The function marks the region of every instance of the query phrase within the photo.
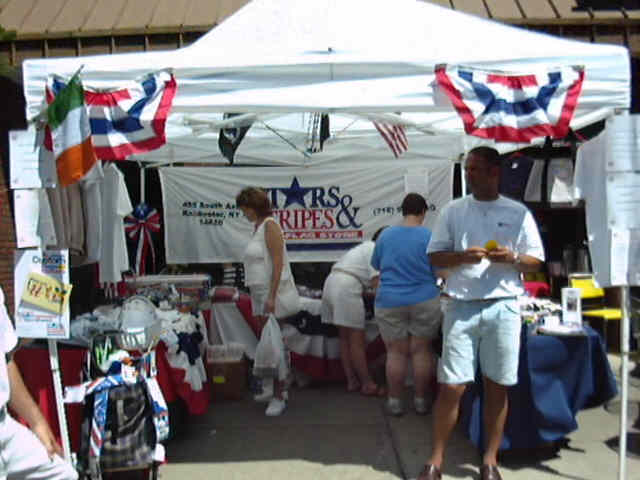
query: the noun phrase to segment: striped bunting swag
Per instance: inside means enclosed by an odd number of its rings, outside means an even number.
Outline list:
[[[93,144],[97,157],[103,160],[122,160],[132,155],[157,149],[166,143],[165,125],[177,90],[177,84],[173,75],[166,69],[146,75],[138,80],[130,82],[126,88],[103,90],[84,89],[84,99],[87,107]],[[65,87],[65,81],[59,77],[55,76],[48,82],[46,94],[48,103],[58,96]]]
[[[467,134],[502,142],[528,142],[537,137],[563,138],[567,135],[572,117],[578,102],[584,79],[584,69],[577,66],[552,69],[537,73],[510,73],[482,70],[469,67],[438,65],[435,70],[437,87],[444,93],[458,113],[462,120]]]

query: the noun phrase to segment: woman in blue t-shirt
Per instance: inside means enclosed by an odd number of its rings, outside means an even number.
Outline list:
[[[436,279],[426,252],[432,232],[423,225],[428,205],[423,197],[416,193],[408,193],[402,203],[403,221],[401,225],[387,228],[377,240],[371,262],[373,267],[380,272],[380,282],[375,299],[375,318],[387,349],[386,372],[388,387],[387,410],[395,416],[404,414],[402,399],[409,358],[412,362],[414,381],[414,408],[419,415],[429,413],[433,395],[427,400],[427,390],[435,375],[435,356],[431,347],[431,340],[437,336],[441,320],[439,289],[436,284]]]

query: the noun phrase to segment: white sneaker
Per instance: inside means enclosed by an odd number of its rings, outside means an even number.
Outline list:
[[[264,391],[260,393],[255,395],[254,394],[253,400],[260,403],[265,403],[270,401],[273,397],[273,392],[271,391]]]
[[[414,409],[418,415],[426,415],[431,413],[432,407],[432,401],[428,401],[423,397],[414,397]]]
[[[286,407],[286,401],[282,399],[277,398],[273,397],[270,401],[268,406],[265,412],[266,416],[278,416],[282,414]]]
[[[253,397],[256,402],[269,402],[273,398],[274,392],[274,384],[273,379],[264,379],[262,386],[262,392],[257,394]]]
[[[399,398],[392,397],[388,397],[386,403],[386,409],[389,414],[395,416],[401,416],[404,414],[404,410],[402,402]]]

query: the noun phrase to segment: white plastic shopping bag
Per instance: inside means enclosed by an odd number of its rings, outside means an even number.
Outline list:
[[[285,350],[280,327],[275,317],[271,314],[262,331],[260,339],[256,349],[253,372],[258,377],[270,377],[283,380],[288,376],[289,365],[286,359]]]

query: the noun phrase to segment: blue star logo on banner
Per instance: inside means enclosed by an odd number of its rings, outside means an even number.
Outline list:
[[[294,177],[290,187],[288,188],[279,188],[280,191],[285,194],[286,198],[283,208],[286,208],[290,205],[296,203],[300,205],[304,208],[306,208],[304,197],[311,189],[301,187],[298,181],[297,177]]]

